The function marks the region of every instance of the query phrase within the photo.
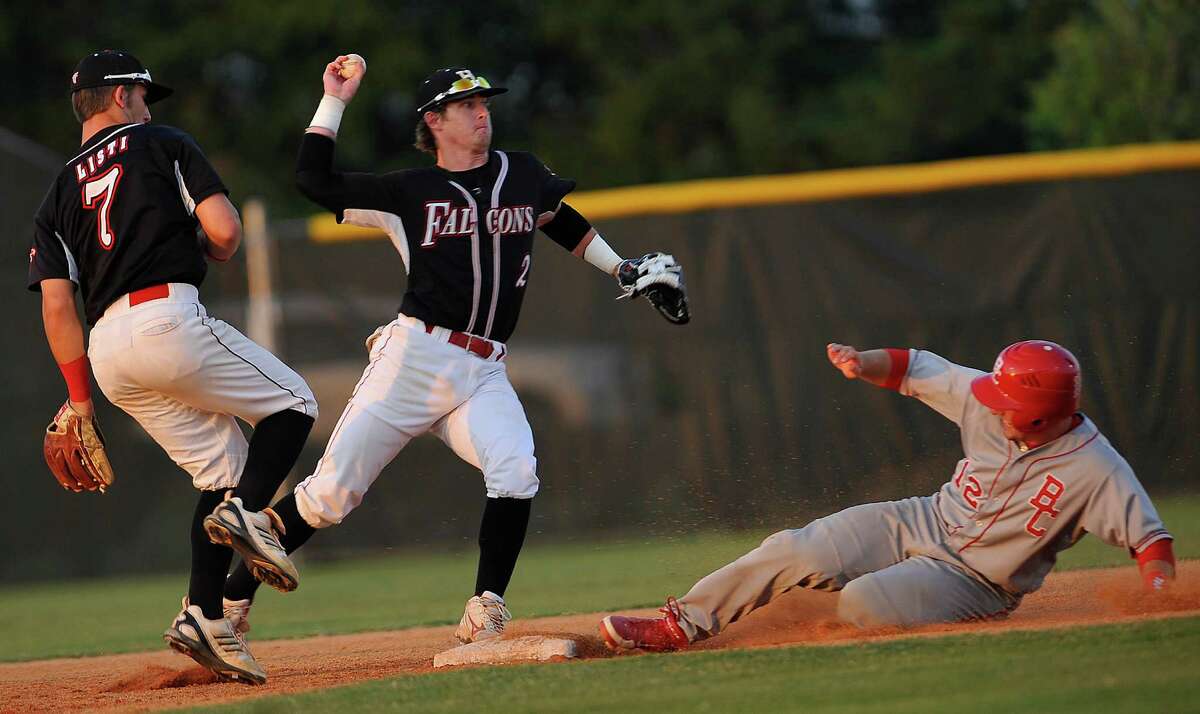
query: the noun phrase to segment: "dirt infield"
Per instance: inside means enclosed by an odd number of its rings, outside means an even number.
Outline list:
[[[270,682],[260,687],[219,682],[189,660],[167,650],[113,656],[49,660],[0,665],[0,712],[103,710],[147,710],[217,703],[231,700],[296,692],[398,675],[433,672],[432,656],[456,644],[450,626],[252,643],[257,657],[269,672]],[[908,630],[859,630],[835,621],[836,596],[797,590],[749,616],[721,636],[694,646],[695,651],[864,641],[954,633],[1026,630],[1200,614],[1200,562],[1181,563],[1179,580],[1171,593],[1147,603],[1134,568],[1078,571],[1052,575],[1042,590],[1030,596],[1009,619],[996,622],[937,626]],[[556,634],[577,640],[583,658],[609,657],[596,634],[601,613],[516,621],[510,627],[514,634]]]

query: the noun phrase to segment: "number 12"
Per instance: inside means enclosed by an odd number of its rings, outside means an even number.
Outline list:
[[[82,204],[84,208],[94,210],[99,206],[100,210],[97,219],[97,231],[100,244],[105,250],[111,250],[115,242],[116,237],[112,230],[110,219],[110,211],[121,176],[122,169],[120,164],[114,164],[110,169],[84,184],[82,192]]]

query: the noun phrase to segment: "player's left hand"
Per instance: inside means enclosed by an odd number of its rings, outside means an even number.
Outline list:
[[[114,475],[106,453],[104,439],[94,415],[82,414],[68,400],[60,409],[46,430],[43,444],[45,460],[53,475],[64,488],[73,492],[96,491],[104,492],[114,482]]]
[[[827,347],[827,356],[832,365],[840,371],[848,379],[856,379],[862,376],[862,361],[859,353],[854,347],[831,342]]]
[[[621,297],[635,298],[643,294],[654,308],[667,320],[673,324],[687,324],[690,320],[690,311],[681,267],[671,255],[658,252],[647,254],[640,258],[623,260],[617,267],[616,276],[619,284],[624,293]]]

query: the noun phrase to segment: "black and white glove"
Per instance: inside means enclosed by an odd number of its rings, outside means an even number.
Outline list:
[[[681,325],[690,322],[690,314],[682,268],[671,255],[657,252],[638,258],[624,260],[617,266],[617,282],[625,294],[620,297],[635,298],[643,294],[654,308],[669,322]]]

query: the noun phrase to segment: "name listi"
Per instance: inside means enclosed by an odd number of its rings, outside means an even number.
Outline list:
[[[74,167],[78,182],[82,182],[94,175],[102,168],[106,161],[127,150],[128,146],[128,136],[122,136],[108,142],[78,159]]]

